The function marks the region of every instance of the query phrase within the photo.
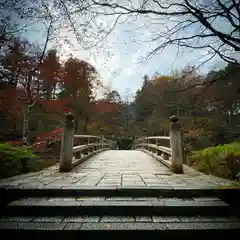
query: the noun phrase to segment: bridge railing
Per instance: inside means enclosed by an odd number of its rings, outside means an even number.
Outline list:
[[[73,157],[76,159],[80,159],[83,155],[87,155],[96,151],[98,151],[102,149],[115,149],[116,147],[116,142],[105,138],[102,136],[84,135],[74,135],[74,143],[75,141],[73,148]],[[85,143],[86,144],[77,145],[77,141],[78,139],[85,140]],[[82,144],[84,141],[81,141]]]
[[[180,128],[180,126],[178,122],[178,118],[176,116],[173,116],[169,119],[171,119],[170,134],[169,136],[157,136],[141,137],[135,140],[132,146],[133,149],[137,149],[142,150],[153,156],[155,158],[168,167],[175,173],[182,173],[183,171],[183,149]]]
[[[71,169],[83,161],[92,156],[102,151],[109,149],[116,149],[116,142],[105,138],[103,136],[83,135],[74,135],[75,124],[74,117],[70,112],[66,117],[63,128],[63,133],[61,146],[60,161],[59,171],[64,172],[71,171]]]

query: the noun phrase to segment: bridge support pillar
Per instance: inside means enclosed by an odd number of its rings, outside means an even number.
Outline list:
[[[180,125],[176,116],[173,116],[169,119],[171,120],[170,137],[170,145],[172,153],[171,156],[171,167],[173,172],[176,173],[183,173],[183,161],[182,144],[181,133],[180,129]]]
[[[74,116],[70,113],[69,112],[66,116],[66,117],[63,128],[63,133],[61,146],[60,163],[59,171],[62,172],[66,172],[71,171],[72,167],[73,149],[74,131],[75,125]]]

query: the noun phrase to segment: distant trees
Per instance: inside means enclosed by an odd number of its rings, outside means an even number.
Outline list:
[[[154,134],[158,131],[166,134],[169,130],[169,118],[172,114],[176,114],[180,118],[187,140],[191,147],[205,147],[216,144],[227,143],[236,139],[240,139],[240,130],[238,122],[240,119],[240,96],[239,92],[240,86],[240,65],[234,65],[230,64],[222,70],[209,72],[207,75],[201,75],[195,70],[193,71],[192,67],[188,67],[178,74],[173,76],[159,76],[149,81],[147,88],[144,83],[141,89],[137,91],[136,97],[134,102],[137,119],[136,125],[147,127],[148,134]],[[183,91],[181,89],[192,84],[205,83],[203,82],[212,82],[210,86],[201,84]],[[210,81],[213,79],[220,79],[217,81]]]

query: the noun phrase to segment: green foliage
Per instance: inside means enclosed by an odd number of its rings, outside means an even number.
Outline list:
[[[12,146],[8,143],[0,143],[0,157],[1,159],[5,159],[7,161],[13,160],[14,161],[20,161],[21,159],[25,159],[36,158],[36,155],[35,155],[29,150],[25,148],[20,147],[16,147]]]
[[[221,177],[229,178],[234,179],[236,176],[240,171],[240,142],[234,142],[230,144],[229,144],[220,145],[213,147],[206,148],[202,150],[193,152],[192,156],[189,159],[189,161],[190,165],[195,166],[198,170],[203,172],[206,173],[215,175]]]
[[[23,173],[25,173],[31,171],[37,171],[43,168],[41,160],[29,150],[25,148],[12,146],[8,143],[0,143],[0,178],[4,177],[8,177]]]

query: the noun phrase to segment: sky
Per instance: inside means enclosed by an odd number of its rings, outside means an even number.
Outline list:
[[[148,18],[140,17],[133,21],[130,19],[127,21],[123,21],[118,24],[104,42],[103,47],[86,50],[81,50],[80,46],[76,41],[74,37],[69,38],[69,32],[67,32],[68,39],[72,41],[72,47],[69,47],[65,44],[63,44],[63,53],[72,52],[74,56],[78,57],[91,63],[97,68],[103,83],[108,85],[113,89],[118,91],[122,98],[132,98],[136,92],[142,85],[144,75],[147,75],[151,78],[156,72],[162,75],[168,75],[177,70],[181,70],[188,65],[192,65],[199,66],[206,58],[206,49],[195,51],[188,49],[182,49],[178,52],[177,48],[173,46],[167,48],[163,51],[149,58],[147,58],[148,53],[156,47],[158,46],[156,42],[147,42],[152,32],[156,30],[159,31],[163,30],[164,26],[160,24],[153,24]],[[200,73],[206,73],[215,68],[219,68],[223,67],[223,62],[217,57],[200,67]],[[101,18],[100,21],[107,26],[115,21],[108,16],[107,18]],[[59,33],[65,35],[64,30]],[[192,29],[193,33],[196,29]]]
[[[143,76],[146,74],[151,78],[156,72],[162,75],[168,75],[177,70],[181,70],[189,64],[198,66],[205,60],[200,55],[204,53],[204,49],[199,52],[183,49],[177,54],[177,49],[173,46],[167,48],[162,52],[154,55],[149,59],[145,56],[157,45],[144,41],[148,39],[153,24],[147,22],[144,18],[117,25],[109,36],[102,42],[103,46],[89,49],[83,49],[77,41],[73,33],[66,29],[58,29],[57,35],[60,37],[54,40],[49,44],[49,48],[57,46],[60,51],[62,60],[66,59],[71,54],[75,57],[89,62],[96,68],[99,74],[100,78],[104,85],[118,91],[123,99],[132,99],[137,89],[141,87],[143,80]],[[31,42],[40,43],[44,37],[44,30],[38,26],[34,25],[30,27],[25,35]],[[223,64],[217,57],[203,66],[200,71],[205,73],[217,66],[222,66]],[[112,19],[100,19],[106,25],[112,23]],[[161,24],[156,27],[161,28]],[[102,94],[100,90],[100,95]]]
[[[73,48],[63,44],[62,49],[63,55],[67,54],[71,52],[75,57],[88,61],[96,67],[100,75],[100,78],[103,83],[113,89],[118,91],[123,99],[130,98],[132,99],[137,90],[141,87],[143,81],[143,77],[146,73],[150,78],[156,73],[163,75],[168,75],[177,70],[181,70],[189,64],[198,66],[202,63],[203,59],[199,59],[199,52],[191,52],[185,49],[177,55],[177,49],[173,46],[166,49],[162,52],[153,56],[149,60],[147,57],[148,52],[152,50],[152,48],[148,43],[140,42],[142,43],[133,42],[132,39],[138,35],[134,31],[130,32],[128,30],[129,26],[127,27],[122,26],[116,28],[113,34],[109,36],[103,49],[81,50],[79,44],[75,43]],[[200,70],[203,74],[212,69],[217,65],[221,64],[218,58],[204,65]]]

